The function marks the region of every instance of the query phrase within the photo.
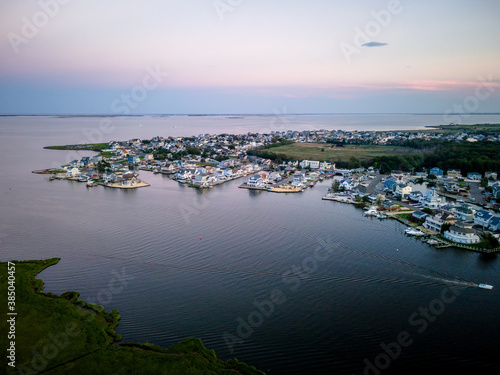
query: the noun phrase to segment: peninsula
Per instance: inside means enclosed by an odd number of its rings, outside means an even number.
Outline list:
[[[430,243],[440,246],[457,246],[480,252],[500,252],[498,241],[500,233],[500,182],[497,177],[500,170],[500,124],[481,124],[476,125],[439,125],[432,129],[401,131],[346,131],[342,130],[274,131],[269,133],[223,134],[201,134],[189,137],[159,137],[94,144],[81,144],[47,147],[53,149],[99,151],[98,155],[81,157],[55,170],[41,171],[53,174],[52,179],[66,179],[87,182],[87,186],[101,185],[118,188],[135,188],[149,185],[138,179],[140,170],[169,175],[176,181],[194,188],[204,189],[247,176],[240,188],[278,193],[300,193],[324,179],[338,176],[323,199],[374,206],[378,218],[393,217],[412,227],[407,233],[420,236],[432,236]],[[425,184],[423,193],[415,188]]]

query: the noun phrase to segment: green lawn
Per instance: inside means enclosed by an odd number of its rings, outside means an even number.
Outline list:
[[[60,150],[80,150],[101,151],[110,147],[107,143],[95,143],[93,144],[82,144],[70,145],[48,146],[44,147],[45,149]]]
[[[41,372],[48,374],[212,374],[264,374],[259,371],[236,360],[222,361],[216,358],[215,353],[206,349],[198,339],[188,339],[168,349],[164,349],[148,344],[133,344],[111,345],[118,337],[114,330],[120,318],[116,309],[107,314],[102,306],[92,305],[78,299],[79,292],[67,292],[60,296],[43,293],[43,281],[35,278],[42,270],[59,262],[59,257],[42,261],[38,260],[15,262],[15,310],[16,314],[15,337],[8,339],[7,335],[9,331],[7,293],[0,293],[0,327],[2,348],[6,353],[11,341],[15,341],[16,361],[16,368],[9,366],[5,353],[1,356],[0,367],[5,369],[5,374],[33,374]],[[9,286],[7,263],[0,263],[0,290],[7,291]]]
[[[377,156],[408,154],[416,152],[406,148],[395,146],[371,145],[348,145],[344,147],[338,147],[330,144],[316,143],[295,143],[266,149],[266,151],[276,154],[284,154],[288,157],[297,160],[309,160],[332,161],[336,162],[341,161],[348,161],[351,157],[355,157],[361,161],[370,160]]]

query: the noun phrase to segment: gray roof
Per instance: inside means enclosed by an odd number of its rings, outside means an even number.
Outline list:
[[[474,234],[475,232],[473,229],[469,228],[463,228],[456,226],[452,226],[450,227],[450,231],[451,231],[464,234]]]

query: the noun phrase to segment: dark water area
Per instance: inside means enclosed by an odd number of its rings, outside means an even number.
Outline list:
[[[50,167],[71,157],[67,151],[42,150],[45,145],[76,143],[99,127],[99,118],[68,119],[0,117],[0,150],[2,156],[0,187],[0,258],[4,260],[61,257],[60,263],[40,273],[48,291],[58,294],[70,290],[80,291],[83,299],[103,305],[108,310],[118,308],[122,317],[118,329],[124,341],[148,342],[166,347],[188,337],[198,337],[222,359],[237,358],[271,374],[375,374],[465,371],[484,374],[498,373],[497,345],[499,328],[500,259],[458,249],[438,250],[403,234],[405,227],[399,222],[366,218],[353,206],[321,200],[331,181],[324,181],[300,194],[275,194],[237,189],[245,178],[202,191],[190,188],[161,175],[141,171],[141,178],[152,186],[128,192],[100,187],[89,189],[81,182],[47,181],[47,176],[32,174],[32,170]],[[169,118],[113,119],[117,129],[101,138],[105,140],[221,132],[248,127],[250,132],[269,123],[261,118],[230,119],[187,117],[176,122]],[[480,290],[473,284],[484,282],[496,286],[492,291]],[[216,128],[223,119],[231,122],[231,126]],[[307,120],[293,119],[299,125]]]

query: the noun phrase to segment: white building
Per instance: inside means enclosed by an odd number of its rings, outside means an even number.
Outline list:
[[[71,168],[71,167],[67,169],[66,173],[66,177],[78,177],[81,173],[79,169],[80,168],[75,167]]]
[[[262,187],[264,186],[264,182],[261,176],[257,174],[250,177],[247,183],[247,186],[256,187]]]
[[[457,222],[457,224],[450,227],[450,229],[444,233],[444,237],[451,241],[458,243],[465,244],[474,244],[480,242],[480,238],[470,226],[472,225],[461,222]]]
[[[398,184],[396,185],[395,194],[397,195],[408,196],[412,191],[412,187],[408,185],[402,184]]]
[[[299,164],[301,168],[305,168],[309,167],[312,169],[319,169],[320,167],[320,163],[321,162],[317,161],[304,160]]]
[[[420,202],[424,208],[437,209],[439,209],[443,204],[444,206],[444,200],[439,196],[437,194],[434,189],[432,189],[423,194],[420,200]]]

